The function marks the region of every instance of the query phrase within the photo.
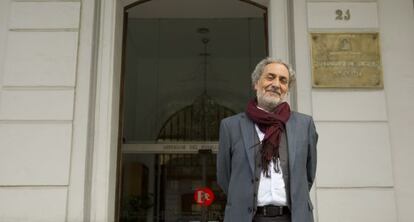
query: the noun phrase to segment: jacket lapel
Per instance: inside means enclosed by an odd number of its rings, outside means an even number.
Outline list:
[[[252,173],[253,174],[254,174],[255,154],[255,145],[259,145],[255,143],[255,129],[254,124],[246,115],[242,115],[241,117],[240,126],[243,138],[244,145],[246,152],[248,160]]]
[[[293,112],[291,112],[291,115],[289,119],[286,124],[287,140],[288,144],[289,168],[292,170],[295,162],[296,142],[296,126],[297,128],[296,120],[295,116]]]

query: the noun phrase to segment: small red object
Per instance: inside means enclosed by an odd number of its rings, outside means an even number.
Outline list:
[[[210,188],[206,187],[202,188],[197,188],[194,194],[194,198],[197,203],[204,206],[208,206],[211,205],[214,200],[215,197],[214,194]]]

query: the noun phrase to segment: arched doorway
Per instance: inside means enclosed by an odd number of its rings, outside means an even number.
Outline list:
[[[128,6],[136,2],[136,0],[104,0],[89,4],[82,4],[95,10],[93,22],[94,31],[92,35],[93,61],[91,93],[91,119],[88,142],[91,148],[87,150],[87,168],[85,177],[89,180],[85,187],[85,221],[116,221],[119,217],[117,210],[120,202],[119,197],[119,183],[121,155],[122,140],[122,118],[121,89],[121,73],[122,53],[126,51],[122,49],[123,29],[125,10]],[[295,50],[294,45],[306,48],[306,38],[302,37],[296,42],[298,36],[305,36],[300,27],[305,27],[306,21],[306,9],[305,4],[292,5],[293,1],[283,0],[247,0],[251,2],[256,2],[268,7],[268,22],[267,27],[269,35],[268,51],[270,56],[283,59],[295,64],[295,59],[302,50]],[[308,84],[298,84],[298,89],[291,89],[291,104],[294,110],[310,110],[310,94],[304,92],[309,92]],[[297,73],[306,73],[308,69],[306,58],[298,61]],[[310,82],[306,75],[298,76],[298,82]],[[297,11],[295,15],[299,22],[294,22],[291,17],[293,8]],[[292,35],[294,27],[298,27],[299,34]],[[157,151],[157,146],[149,146],[150,151]],[[231,98],[238,98],[230,93],[226,93]],[[215,147],[208,144],[201,147]],[[300,95],[300,100],[296,100],[296,95]],[[295,92],[302,92],[301,95]],[[138,2],[146,2],[142,0]]]
[[[217,150],[218,130],[220,120],[227,116],[243,111],[247,100],[253,95],[251,89],[250,74],[256,62],[267,55],[267,8],[253,1],[242,0],[214,1],[209,0],[151,1],[146,0],[135,2],[125,7],[125,17],[122,71],[123,75],[121,96],[122,112],[121,137],[122,143],[119,155],[118,204],[118,213],[117,218],[121,221],[221,221],[226,199],[215,182],[215,154]],[[196,189],[208,186],[215,193],[216,201],[208,207],[198,205],[193,198]]]

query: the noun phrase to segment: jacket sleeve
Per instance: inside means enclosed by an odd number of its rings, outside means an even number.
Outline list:
[[[310,190],[314,182],[315,177],[316,173],[317,161],[317,147],[318,135],[316,131],[313,119],[311,117],[308,131],[309,135],[308,153],[307,162],[307,171],[308,189]]]
[[[216,160],[217,166],[216,168],[217,172],[217,182],[225,194],[229,193],[228,192],[228,188],[231,174],[231,141],[229,133],[229,131],[225,122],[226,121],[221,121],[220,127],[219,144],[218,148],[217,161]]]

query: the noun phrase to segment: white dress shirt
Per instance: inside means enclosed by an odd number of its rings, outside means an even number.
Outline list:
[[[280,161],[277,161],[280,170],[278,174],[275,170],[273,161],[270,162],[269,170],[270,178],[265,176],[264,172],[261,172],[261,176],[260,178],[258,191],[257,202],[257,206],[273,205],[278,206],[286,206],[287,204],[285,185],[283,178],[283,174],[282,169],[280,165]],[[255,125],[256,131],[258,135],[260,141],[262,141],[264,137],[264,133],[261,131],[257,125]]]

